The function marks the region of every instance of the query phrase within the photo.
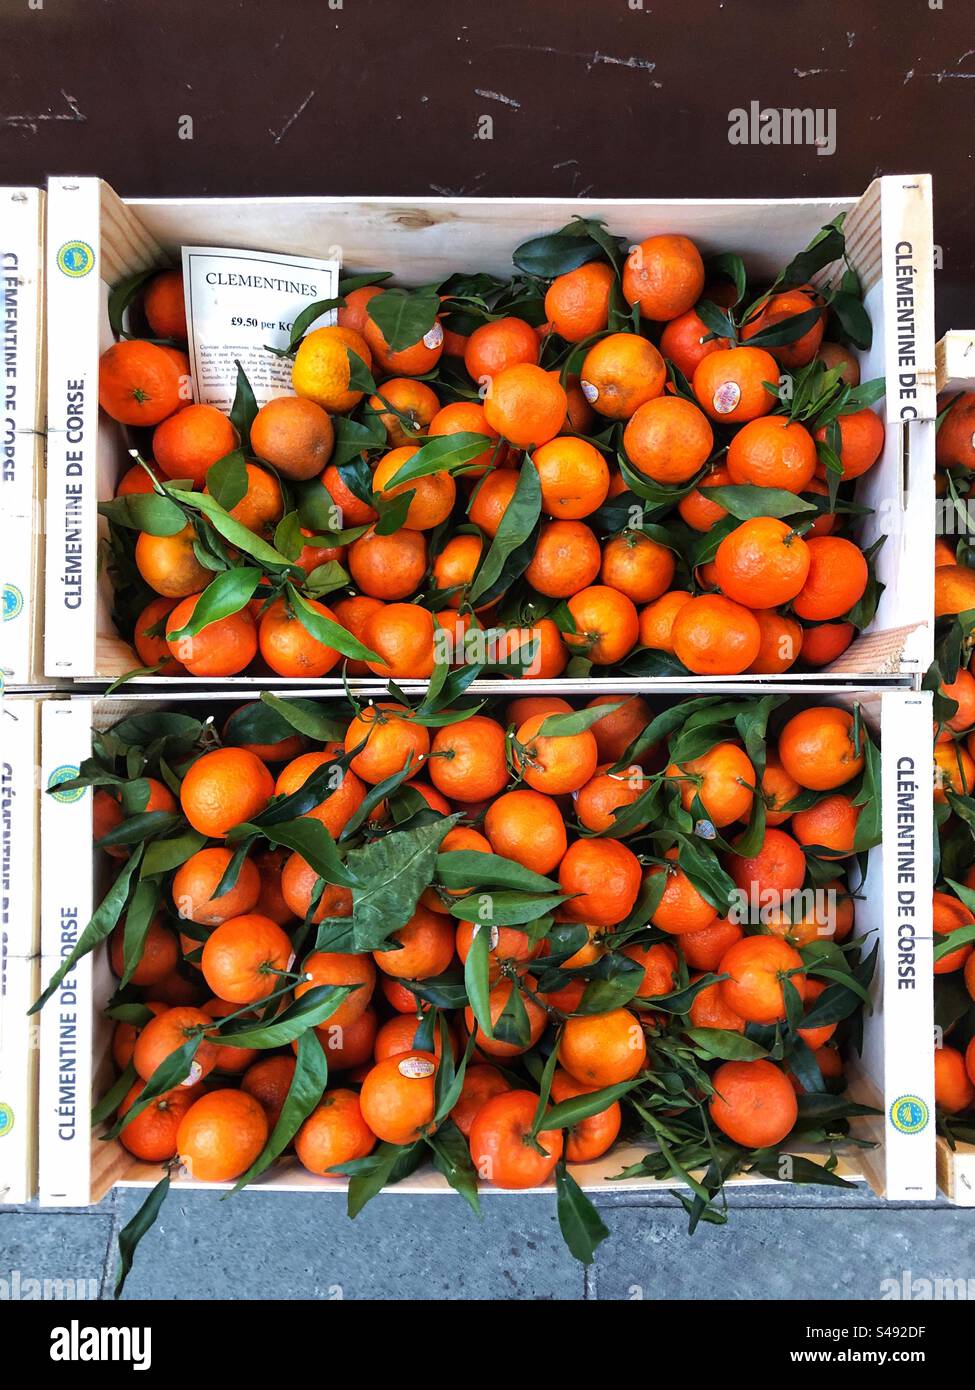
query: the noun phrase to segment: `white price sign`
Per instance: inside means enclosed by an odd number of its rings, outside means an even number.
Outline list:
[[[182,253],[189,353],[196,400],[229,411],[233,401],[239,360],[260,406],[275,396],[291,394],[291,361],[268,351],[268,347],[287,348],[294,318],[311,303],[337,298],[340,267],[338,261],[213,247],[183,246]],[[315,327],[336,322],[334,309],[315,320]]]

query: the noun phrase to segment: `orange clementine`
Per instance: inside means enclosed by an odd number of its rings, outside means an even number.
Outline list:
[[[814,537],[807,542],[810,564],[805,584],[793,601],[793,610],[801,618],[817,622],[840,617],[851,609],[864,594],[869,578],[867,563],[859,547],[844,538],[832,536]]]
[[[331,420],[326,411],[313,401],[299,397],[280,396],[272,399],[261,407],[251,425],[251,447],[258,458],[273,466],[279,474],[293,480],[307,480],[321,474],[329,462],[334,446],[334,432]]]
[[[181,601],[170,613],[166,621],[166,640],[169,651],[191,675],[202,677],[222,677],[236,675],[250,664],[258,651],[258,636],[253,619],[246,608],[208,624],[192,635],[178,635],[193,617],[200,595],[195,594]]]
[[[625,264],[622,280],[623,296],[632,304],[639,303],[641,315],[645,318],[657,321],[671,320],[691,309],[701,296],[705,280],[704,264],[699,251],[691,240],[681,235],[665,234],[651,237],[632,248]]]
[[[559,1060],[564,1069],[577,1081],[584,1085],[600,1088],[632,1079],[643,1069],[647,1058],[646,1039],[637,1017],[629,1010],[618,1008],[600,1014],[568,1018],[565,1023],[559,1045]]]
[[[163,348],[146,341],[131,339],[115,343],[102,354],[99,361],[98,398],[100,407],[113,419],[123,424],[135,426],[154,426],[175,413],[183,403],[181,396],[182,373],[179,362]]]
[[[674,616],[670,637],[675,655],[692,673],[706,675],[722,675],[737,674],[747,669],[757,657],[761,644],[761,632],[754,614],[747,608],[719,594],[704,594],[681,605]]]
[[[182,272],[178,270],[163,270],[151,278],[146,287],[143,298],[143,310],[154,337],[176,339],[186,343],[187,329]]]
[[[539,342],[534,330],[526,321],[515,317],[506,317],[479,326],[469,336],[463,353],[466,370],[476,383],[496,377],[512,366],[525,364],[537,365],[539,353]]]
[[[786,772],[802,787],[816,791],[831,791],[843,785],[857,775],[865,765],[862,748],[858,753],[852,738],[854,720],[849,711],[828,706],[817,706],[803,709],[789,719],[780,733],[778,747],[779,758]]]
[[[798,1116],[798,1107],[795,1093],[787,1077],[775,1064],[764,1059],[747,1062],[725,1062],[717,1070],[712,1079],[715,1092],[709,1103],[709,1112],[714,1122],[732,1141],[750,1149],[764,1149],[780,1144],[794,1127]]]
[[[639,407],[662,393],[666,379],[666,367],[657,349],[645,339],[635,333],[614,333],[600,339],[590,349],[583,362],[580,377],[580,385],[587,401],[600,415],[616,420],[629,420]]]
[[[159,469],[171,479],[190,479],[197,487],[205,484],[207,469],[239,446],[239,435],[226,415],[214,406],[206,404],[192,404],[163,421],[155,429],[152,441],[153,458]]]
[[[484,400],[485,419],[504,439],[517,448],[527,449],[542,446],[557,435],[565,419],[568,406],[566,393],[557,379],[532,363],[521,363],[505,368],[492,378],[489,391]]]
[[[607,328],[610,291],[615,277],[612,268],[604,262],[590,262],[554,278],[545,296],[545,313],[554,331],[569,342],[577,343]]]
[[[257,1100],[242,1090],[218,1090],[202,1096],[183,1117],[177,1134],[177,1148],[182,1165],[196,1181],[215,1182],[231,1181],[246,1171],[261,1153],[270,1131],[267,1116]]]
[[[182,598],[200,592],[211,580],[212,572],[200,565],[193,548],[197,538],[193,525],[188,524],[181,531],[169,536],[158,536],[143,532],[139,534],[135,549],[136,566],[146,583],[158,593],[171,598]]]
[[[677,485],[689,481],[709,458],[713,445],[712,429],[704,413],[693,403],[677,396],[659,396],[640,405],[627,422],[623,438],[624,449],[630,462],[639,472],[662,485]]]
[[[180,800],[183,812],[192,827],[210,838],[222,838],[232,826],[249,820],[264,810],[273,792],[273,780],[265,764],[249,751],[239,748],[223,748],[204,753],[188,768],[181,785]]]
[[[559,865],[559,881],[562,892],[573,895],[562,905],[566,918],[596,926],[611,926],[623,921],[633,908],[642,883],[642,873],[640,863],[635,854],[618,840],[587,838],[574,841],[568,848]]]
[[[773,517],[764,516],[743,521],[720,542],[714,558],[717,581],[723,593],[730,599],[749,608],[769,608],[789,602],[804,588],[810,569],[810,552],[806,542],[785,522]]]
[[[692,385],[694,395],[704,411],[717,423],[736,424],[751,421],[770,412],[777,401],[773,391],[779,381],[779,368],[771,354],[760,348],[736,347],[708,354],[702,359],[695,370]]]

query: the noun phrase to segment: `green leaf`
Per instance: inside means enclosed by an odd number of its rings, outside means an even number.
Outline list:
[[[560,890],[557,880],[546,877],[502,856],[478,851],[448,851],[437,854],[436,863],[436,881],[447,888],[459,889],[474,885],[495,885],[527,892],[544,893],[556,893]]]
[[[437,1128],[444,1123],[461,1097],[466,1071],[475,1047],[478,1030],[476,1025],[472,1030],[463,1056],[459,1066],[451,1077],[448,1071],[453,1069],[453,1057],[450,1045],[450,1035],[445,1015],[441,1012],[438,1018],[441,1036],[441,1063],[437,1073],[436,1092],[436,1110],[434,1115],[433,1126]]]
[[[502,1011],[494,1025],[493,1037],[499,1041],[511,1044],[524,1050],[529,1046],[531,1029],[530,1022],[520,988],[516,981],[512,981],[512,987]]]
[[[776,280],[773,289],[777,291],[789,288],[797,288],[811,281],[818,272],[844,256],[845,238],[841,228],[842,216],[823,227],[810,242],[808,247],[794,258]]]
[[[736,306],[740,302],[745,293],[747,281],[746,271],[744,262],[739,255],[732,253],[720,253],[706,258],[706,269],[708,281],[715,277],[726,278],[734,284],[737,296],[735,302]]]
[[[152,835],[174,828],[181,823],[181,816],[175,813],[163,812],[144,812],[128,817],[96,841],[99,847],[136,845],[142,842]]]
[[[347,657],[358,660],[381,663],[381,658],[357,639],[336,621],[317,612],[290,582],[286,587],[288,598],[299,620],[305,628],[317,641]]]
[[[114,1290],[115,1300],[121,1296],[128,1274],[131,1270],[135,1251],[142,1238],[154,1223],[170,1188],[171,1180],[168,1171],[160,1182],[153,1188],[142,1205],[133,1217],[120,1232],[118,1240],[119,1259]]]
[[[385,429],[378,415],[361,422],[345,417],[337,417],[334,423],[335,441],[331,462],[338,468],[343,481],[359,497],[344,470],[353,466],[364,450],[374,450],[385,446],[386,438]],[[371,495],[360,499],[375,507]]]
[[[358,886],[358,880],[342,861],[334,840],[324,823],[316,818],[305,815],[284,823],[259,825],[253,822],[234,827],[234,838],[246,838],[256,833],[262,835],[273,846],[282,846],[299,853],[323,880],[329,883],[352,889]]]
[[[131,494],[98,504],[98,513],[117,525],[156,536],[171,536],[177,534],[187,526],[187,518],[182,509],[172,497],[153,492],[145,494]]]
[[[833,297],[830,303],[830,309],[839,324],[842,331],[840,336],[863,351],[867,351],[872,345],[872,323],[859,296],[839,290]]]
[[[744,520],[767,516],[781,518],[817,510],[815,503],[804,500],[795,493],[780,489],[750,485],[729,485],[707,488],[708,499],[725,508],[731,515],[740,520]]]
[[[597,1091],[573,1097],[550,1108],[543,1116],[538,1130],[570,1129],[580,1122],[605,1110],[631,1090],[642,1083],[643,1077],[604,1087]]]
[[[767,348],[786,345],[795,342],[819,323],[822,313],[821,308],[815,307],[783,319],[774,324],[759,330],[747,339],[748,347]]]
[[[592,1264],[598,1246],[610,1233],[594,1205],[567,1171],[564,1161],[560,1161],[555,1170],[557,1197],[557,1212],[560,1229],[570,1253],[585,1265]]]
[[[93,1107],[91,1113],[91,1123],[94,1128],[115,1113],[138,1078],[131,1060],[110,1088]]]
[[[440,975],[428,977],[423,980],[409,980],[409,989],[418,998],[433,1004],[436,1009],[447,1010],[465,1008],[469,1002],[462,975],[454,966]]]
[[[541,486],[537,471],[530,460],[526,459],[522,466],[515,492],[502,518],[490,548],[482,559],[469,591],[468,600],[472,607],[487,592],[501,574],[506,559],[528,540],[541,514]],[[526,567],[530,560],[530,554],[525,560]]]
[[[610,952],[593,965],[585,968],[585,975],[588,980],[585,992],[576,1009],[576,1013],[589,1015],[602,1013],[611,1009],[624,1007],[633,999],[643,980],[644,970],[639,964],[618,952]]]
[[[479,923],[483,926],[502,926],[519,925],[534,921],[552,912],[571,895],[546,893],[541,894],[507,889],[470,894],[450,904],[450,913],[461,920]]]
[[[602,251],[597,243],[577,230],[559,232],[535,237],[519,245],[512,254],[513,264],[528,275],[550,280],[589,262],[602,258]]]
[[[858,1185],[841,1177],[822,1163],[794,1154],[781,1154],[777,1152],[762,1158],[754,1165],[754,1170],[779,1181],[785,1180],[798,1185],[827,1185],[854,1189]],[[787,1165],[781,1161],[785,1158],[789,1159]]]
[[[206,474],[206,485],[209,492],[228,513],[245,497],[248,487],[248,479],[245,456],[242,451],[238,449],[226,455],[211,465]]]
[[[219,1026],[216,1031],[221,1045],[246,1048],[266,1049],[284,1046],[299,1038],[305,1031],[322,1024],[333,1014],[344,1000],[357,986],[313,986],[269,1022],[253,1022],[241,1019]]]
[[[480,1215],[477,1178],[471,1157],[469,1144],[455,1124],[448,1119],[442,1123],[435,1133],[426,1136],[426,1142],[431,1150],[434,1164],[455,1190],[460,1193],[476,1215]]]
[[[684,1035],[706,1059],[749,1061],[767,1057],[768,1050],[756,1042],[734,1031],[715,1028],[700,1028],[692,1027],[684,1030]]]
[[[388,493],[391,489],[435,473],[457,469],[477,458],[492,446],[493,441],[487,436],[469,432],[458,432],[451,435],[429,437],[421,446],[416,453],[406,460],[389,480],[384,490]]]
[[[325,743],[343,740],[347,724],[327,712],[327,704],[300,698],[285,698],[268,691],[262,691],[259,702],[243,707],[256,715],[263,710],[276,718],[273,726],[259,725],[260,736],[255,736],[255,730],[248,726],[241,728],[235,718],[242,712],[238,710],[228,723],[228,730],[233,729],[237,742],[275,741],[295,731],[317,742]],[[269,735],[267,731],[270,726],[279,731]]]
[[[242,449],[250,450],[250,428],[258,412],[258,408],[255,396],[240,361],[235,359],[237,374],[235,396],[229,418],[240,436]]]
[[[640,763],[645,755],[669,738],[671,734],[683,726],[690,716],[696,714],[705,715],[707,710],[721,702],[722,696],[693,697],[666,708],[656,715],[633,741],[613,766],[612,771],[622,771],[633,762]]]
[[[167,495],[174,496],[185,506],[201,512],[217,532],[233,546],[254,559],[263,567],[269,566],[275,569],[290,566],[287,558],[233,517],[208,493],[184,491],[167,484]]]
[[[261,1153],[251,1166],[237,1181],[232,1191],[236,1192],[251,1182],[271,1165],[290,1143],[304,1122],[321,1101],[328,1080],[328,1067],[325,1053],[315,1030],[310,1028],[299,1036],[295,1070],[278,1119]]]
[[[339,293],[344,297],[348,296],[356,289],[379,284],[384,281],[392,278],[393,271],[373,271],[351,276],[341,276],[338,285]]]
[[[132,880],[141,863],[143,851],[139,845],[123,864],[119,874],[80,935],[74,947],[51,978],[46,988],[28,1011],[28,1015],[37,1012],[52,995],[77,962],[107,938],[117,923],[128,900]]]
[[[145,749],[154,748],[160,757],[177,758],[188,755],[194,748],[201,736],[203,725],[201,719],[170,711],[155,711],[148,713],[134,714],[124,719],[114,726],[111,732],[112,739],[120,751],[120,757],[128,748]]]
[[[358,951],[375,950],[406,923],[413,914],[422,891],[431,883],[439,845],[447,831],[460,819],[459,813],[409,830],[395,831],[369,844],[350,850],[347,863],[358,882],[352,889],[354,937]]]
[[[319,318],[335,309],[344,307],[346,300],[342,297],[315,301],[307,305],[295,318],[292,324],[287,354],[292,355],[296,350],[301,340],[314,322]]]
[[[859,791],[853,799],[853,805],[861,808],[854,834],[854,852],[859,854],[880,843],[882,835],[880,752],[868,734],[864,730],[863,737],[864,767]]]
[[[346,841],[352,838],[359,829],[367,820],[372,810],[387,798],[414,774],[413,756],[411,752],[407,757],[404,767],[380,783],[370,786],[363,801],[346,824],[340,835],[340,841]]]
[[[177,630],[168,633],[167,637],[170,642],[194,636],[210,625],[234,614],[243,609],[253,596],[261,580],[260,570],[252,568],[237,568],[221,572],[206,588],[199,597],[189,621]]]
[[[544,719],[538,730],[537,737],[553,737],[568,736],[589,730],[594,725],[626,703],[626,698],[610,703],[605,703],[569,712],[549,714]]]
[[[478,1027],[489,1039],[494,1037],[490,1008],[489,958],[491,933],[489,928],[475,925],[471,946],[464,967],[464,979],[468,999]]]
[[[366,1158],[334,1167],[333,1172],[350,1174],[347,1203],[348,1217],[353,1220],[368,1202],[388,1184],[392,1184],[409,1175],[419,1164],[426,1151],[423,1142],[406,1147],[382,1143]]]
[[[123,989],[130,983],[132,975],[140,962],[150,927],[160,901],[161,885],[158,880],[143,877],[137,884],[125,917],[123,937],[123,954],[124,966],[119,988]]]
[[[124,317],[127,309],[136,297],[142,287],[159,273],[159,267],[154,266],[147,269],[140,270],[122,279],[111,289],[108,299],[108,314],[111,330],[116,339],[124,337]]]
[[[141,871],[142,878],[165,874],[183,864],[206,843],[206,837],[196,830],[188,830],[177,836],[155,841],[146,845]]]
[[[306,539],[302,531],[300,520],[297,510],[292,510],[285,514],[275,528],[273,541],[275,548],[293,562],[297,562],[305,543]]]
[[[436,323],[440,307],[440,299],[435,289],[421,289],[410,291],[403,289],[388,289],[368,300],[367,315],[379,327],[391,353],[402,351],[420,342]]]
[[[799,1124],[814,1122],[820,1123],[860,1116],[877,1116],[884,1112],[871,1106],[854,1102],[844,1095],[837,1096],[827,1093],[808,1093],[797,1096]]]
[[[185,1082],[192,1076],[195,1055],[203,1039],[203,1031],[201,1027],[158,1065],[125,1115],[118,1118],[114,1124],[103,1137],[107,1141],[114,1139],[157,1098]]]

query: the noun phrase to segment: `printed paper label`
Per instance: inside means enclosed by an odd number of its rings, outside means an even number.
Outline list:
[[[189,353],[196,400],[229,411],[236,391],[236,361],[241,363],[260,406],[276,395],[291,394],[291,361],[266,350],[270,347],[287,349],[295,316],[314,302],[337,298],[340,265],[337,261],[212,247],[184,246],[182,252]],[[336,321],[335,310],[324,313],[311,327],[320,327]]]

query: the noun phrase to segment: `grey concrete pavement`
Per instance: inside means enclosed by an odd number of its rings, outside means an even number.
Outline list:
[[[926,1206],[887,1205],[860,1186],[854,1191],[773,1188],[733,1192],[726,1226],[703,1226],[689,1238],[683,1211],[669,1195],[606,1194],[597,1199],[611,1233],[587,1272],[569,1256],[560,1238],[553,1199],[485,1193],[481,1221],[454,1195],[413,1197],[387,1193],[375,1199],[353,1223],[347,1220],[343,1196],[246,1192],[226,1202],[216,1193],[174,1191],[139,1251],[124,1296],[133,1299],[281,1298],[418,1300],[735,1299],[875,1299],[905,1278],[964,1279],[975,1294],[975,1214],[940,1202]],[[93,1209],[80,1210],[0,1209],[0,1280],[16,1280],[25,1298],[25,1280],[78,1281],[81,1295],[111,1298],[118,1231],[139,1207],[145,1193],[118,1190]]]

